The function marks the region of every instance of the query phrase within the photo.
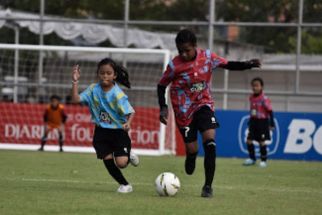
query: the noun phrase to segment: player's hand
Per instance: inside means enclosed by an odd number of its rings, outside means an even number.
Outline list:
[[[75,82],[77,82],[79,80],[80,76],[80,69],[79,65],[74,65],[76,66],[73,66],[72,76],[72,80]]]
[[[124,123],[123,125],[123,129],[126,131],[129,131],[130,129],[130,123],[126,122],[128,123]]]
[[[249,60],[249,62],[252,68],[253,67],[259,67],[257,68],[261,67],[261,63],[259,59],[253,59]]]
[[[166,107],[162,107],[160,110],[160,122],[166,125],[167,125],[168,113],[168,108]]]

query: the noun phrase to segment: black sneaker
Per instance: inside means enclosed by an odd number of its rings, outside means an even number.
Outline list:
[[[196,157],[192,158],[194,157],[191,157],[187,156],[185,162],[185,170],[186,174],[191,175],[192,175],[195,169],[196,159]]]
[[[210,198],[214,197],[213,196],[213,190],[210,186],[206,185],[202,188],[202,190],[201,197]]]

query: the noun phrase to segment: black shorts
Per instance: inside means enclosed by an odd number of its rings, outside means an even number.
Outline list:
[[[268,119],[250,119],[249,124],[249,132],[247,138],[249,140],[254,140],[260,142],[262,142],[266,140],[270,140],[271,138],[270,134],[269,121]]]
[[[185,143],[189,143],[194,141],[198,139],[197,138],[198,131],[202,133],[203,132],[209,129],[215,129],[219,127],[219,123],[216,118],[213,111],[207,106],[204,106],[194,113],[192,117],[193,117],[192,121],[188,126],[179,128],[181,134],[183,138]]]
[[[116,157],[123,156],[129,156],[131,148],[131,141],[129,136],[127,132],[122,129],[112,129],[104,128],[96,126],[95,128],[93,140],[93,145],[95,149],[97,156],[98,159],[104,159],[107,155],[112,154]]]

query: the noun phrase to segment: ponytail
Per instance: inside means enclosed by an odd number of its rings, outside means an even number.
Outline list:
[[[98,73],[101,66],[109,64],[107,65],[110,65],[112,67],[116,75],[116,82],[128,88],[131,88],[131,85],[129,80],[129,76],[126,68],[120,65],[116,64],[117,63],[110,58],[104,58],[98,63],[97,68],[97,73]]]
[[[131,85],[129,81],[129,76],[126,68],[120,65],[115,65],[114,71],[115,69],[117,77],[116,79],[116,83],[117,82],[122,85],[130,89],[131,87]]]

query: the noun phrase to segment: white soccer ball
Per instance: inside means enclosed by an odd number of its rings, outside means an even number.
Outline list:
[[[170,172],[166,172],[162,173],[157,177],[155,181],[156,189],[157,193],[161,196],[175,196],[178,191],[180,187],[180,182],[178,177],[174,174]]]

